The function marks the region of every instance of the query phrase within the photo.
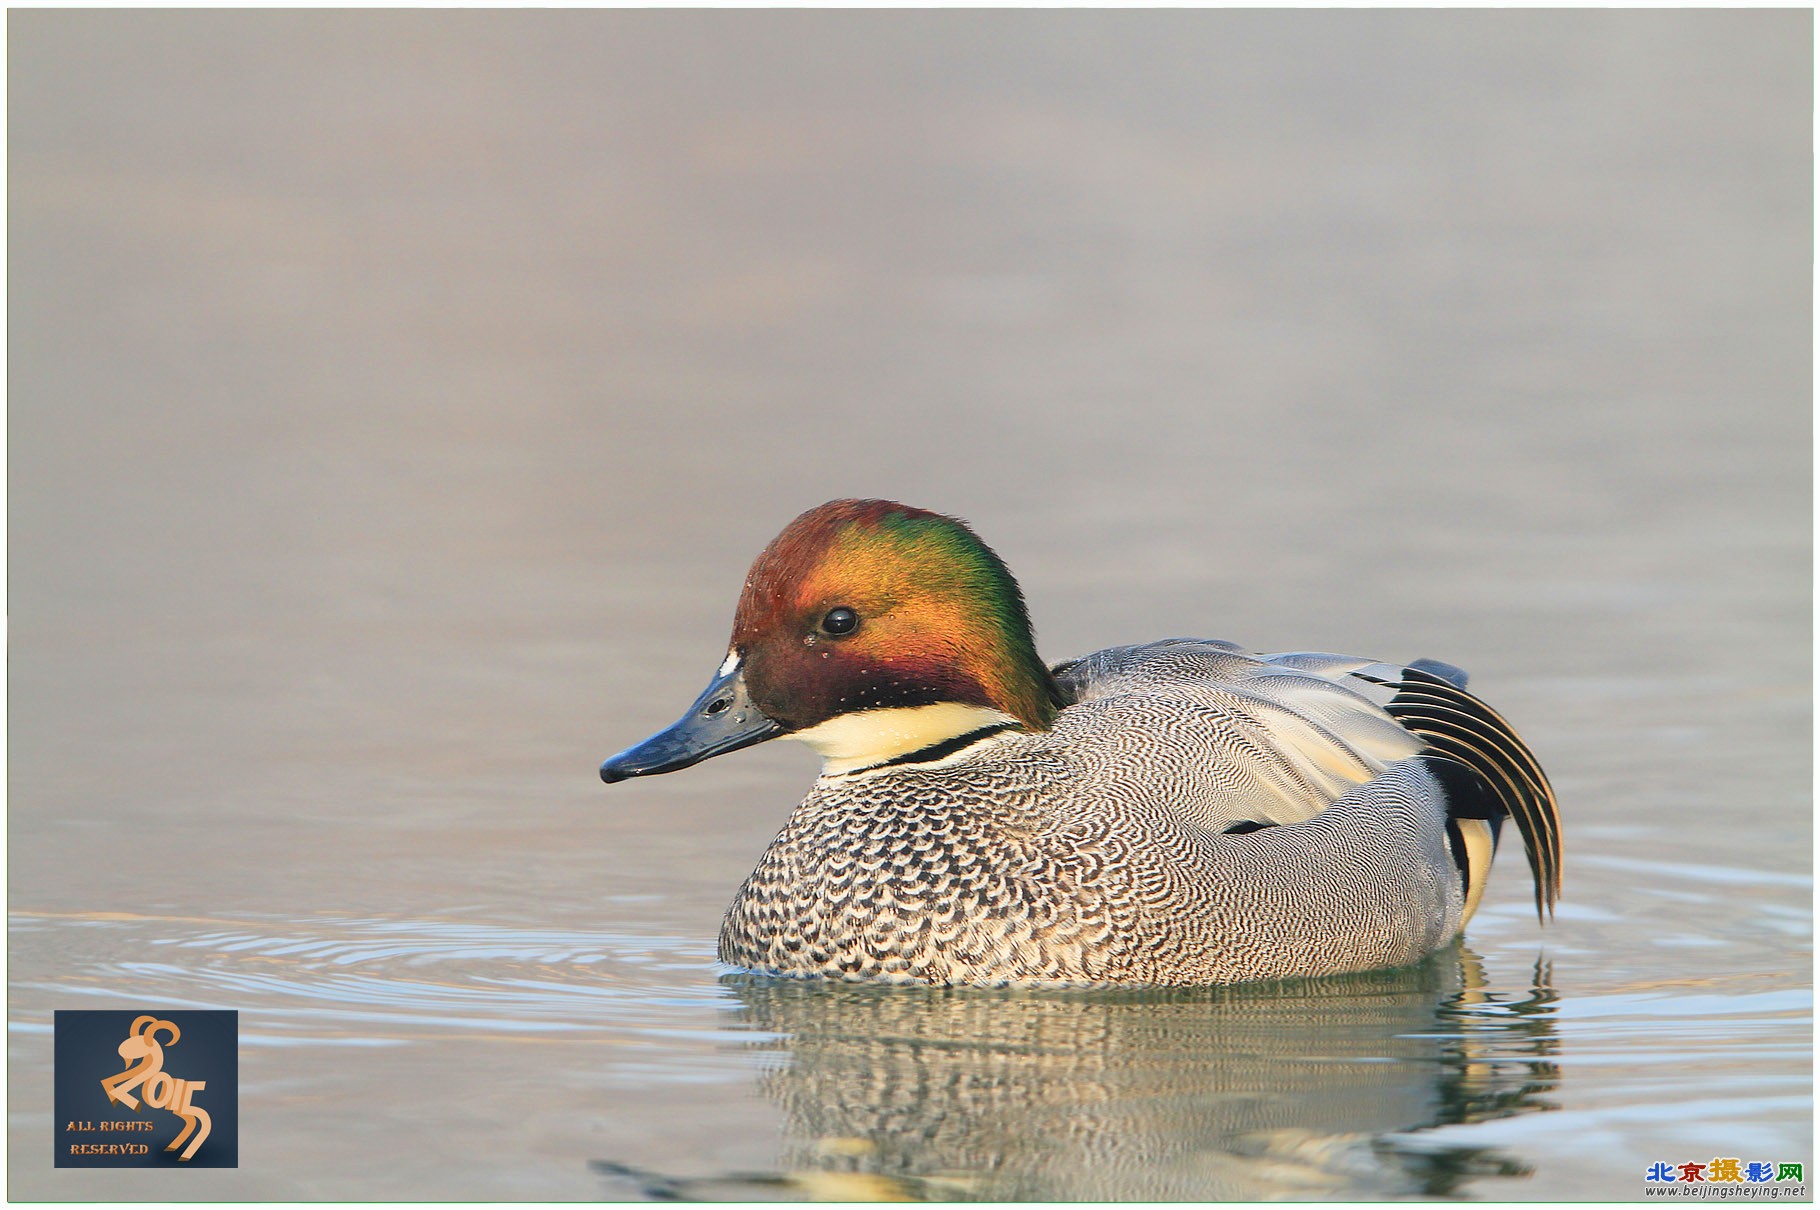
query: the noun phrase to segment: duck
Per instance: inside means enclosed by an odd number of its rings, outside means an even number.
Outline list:
[[[805,743],[822,757],[821,774],[740,887],[721,924],[718,959],[747,975],[952,986],[1203,986],[1307,978],[1413,965],[1453,942],[1480,904],[1505,822],[1513,822],[1527,855],[1539,922],[1552,915],[1561,889],[1561,826],[1555,793],[1532,752],[1505,720],[1466,688],[1466,673],[1436,659],[1397,664],[1317,652],[1255,654],[1228,640],[1180,638],[1114,647],[1051,666],[1039,657],[1024,595],[1004,561],[961,519],[887,500],[840,498],[793,519],[754,561],[737,601],[730,644],[709,684],[678,721],[604,761],[599,774],[608,783],[675,771],[782,736]]]

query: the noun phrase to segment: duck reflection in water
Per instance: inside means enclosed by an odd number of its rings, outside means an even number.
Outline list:
[[[769,1036],[755,1045],[782,1060],[760,1082],[785,1115],[786,1142],[777,1173],[680,1180],[603,1162],[599,1172],[639,1183],[647,1196],[692,1199],[771,1197],[847,1200],[1081,1200],[1343,1198],[1458,1195],[1471,1179],[1527,1176],[1523,1166],[1487,1150],[1424,1140],[1431,1128],[1552,1109],[1547,1097],[1557,1084],[1552,990],[1544,966],[1518,997],[1487,990],[1479,958],[1456,945],[1409,969],[1216,989],[1036,991],[884,987],[729,975],[741,1027]]]

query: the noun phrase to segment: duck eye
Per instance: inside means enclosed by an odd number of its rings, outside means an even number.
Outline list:
[[[820,628],[829,635],[840,636],[852,633],[856,629],[859,619],[855,611],[846,607],[836,607],[828,612],[821,621]]]

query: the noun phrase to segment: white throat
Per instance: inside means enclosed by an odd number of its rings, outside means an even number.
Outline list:
[[[822,776],[842,774],[882,763],[987,727],[1017,722],[1011,715],[985,707],[955,703],[939,703],[930,705],[876,709],[835,716],[811,728],[790,734],[823,756]]]

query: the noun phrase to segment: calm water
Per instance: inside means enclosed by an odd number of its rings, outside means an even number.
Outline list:
[[[1811,15],[1803,12],[144,13],[19,11],[10,15],[10,1194],[16,1198],[1638,1198],[1648,1164],[1728,1156],[1812,1164],[1810,530]],[[602,787],[599,759],[676,716],[719,660],[744,566],[779,526],[814,502],[878,494],[968,516],[1020,574],[1049,657],[1173,634],[1461,663],[1543,757],[1567,817],[1565,904],[1550,928],[1535,924],[1520,856],[1508,850],[1464,944],[1411,971],[1213,993],[927,992],[744,982],[712,961],[719,912],[815,771],[808,751],[772,744],[669,777]],[[241,1014],[241,1167],[139,1178],[50,1167],[51,1019],[56,1008],[237,1008]]]

